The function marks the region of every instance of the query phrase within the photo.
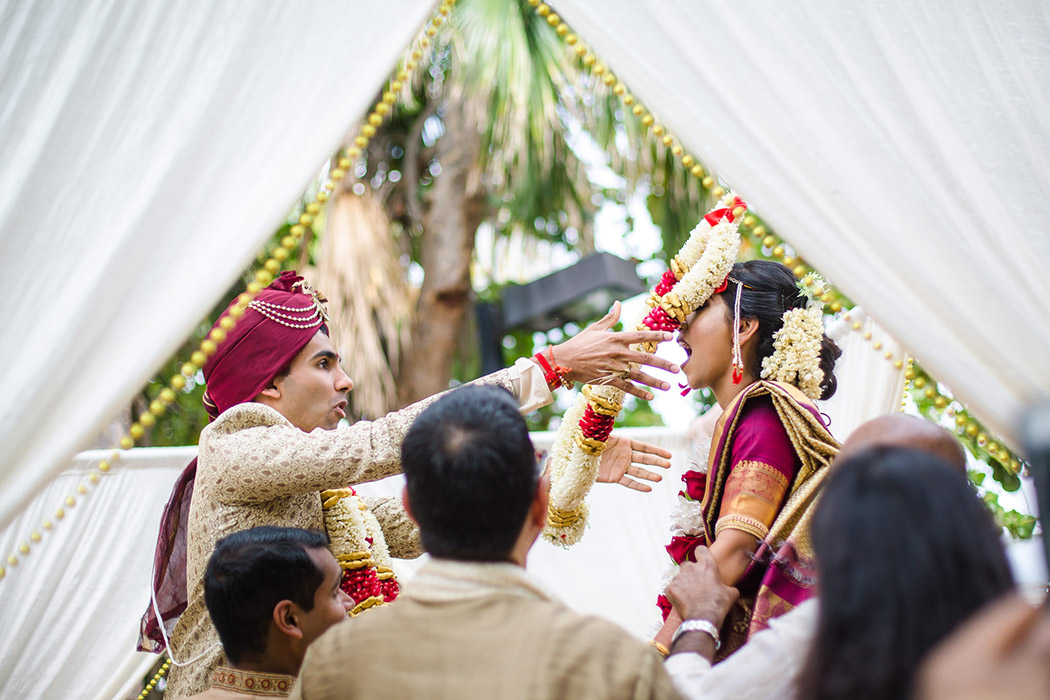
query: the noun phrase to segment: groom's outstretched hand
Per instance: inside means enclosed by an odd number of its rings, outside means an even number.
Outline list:
[[[676,374],[680,371],[679,367],[670,361],[650,353],[630,349],[632,345],[653,342],[657,343],[672,339],[673,334],[665,331],[608,331],[619,320],[621,306],[617,301],[606,316],[586,328],[572,338],[552,348],[555,364],[569,368],[567,379],[576,382],[611,385],[644,400],[652,400],[653,394],[641,385],[663,390],[670,388],[670,384],[643,372],[639,366],[650,366]]]

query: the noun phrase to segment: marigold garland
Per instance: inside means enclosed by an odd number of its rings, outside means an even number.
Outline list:
[[[388,548],[378,520],[352,488],[325,490],[321,494],[325,526],[331,542],[331,547],[342,570],[341,589],[354,600],[354,606],[348,614],[353,616],[367,609],[393,601],[399,595],[399,585],[394,574]]]
[[[551,484],[547,526],[543,536],[553,544],[568,547],[580,540],[587,522],[588,510],[585,497],[596,480],[600,458],[623,402],[624,391],[608,385],[588,385],[564,416],[552,447],[549,464]],[[653,289],[647,302],[651,309],[636,327],[640,330],[676,331],[693,311],[704,303],[722,285],[736,258],[739,246],[738,223],[748,206],[731,191],[694,228],[687,241]],[[634,348],[653,353],[658,343],[645,343]]]

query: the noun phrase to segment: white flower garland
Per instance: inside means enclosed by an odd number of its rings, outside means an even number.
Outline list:
[[[617,415],[622,407],[624,392],[610,385],[587,386],[564,416],[552,447],[549,465],[551,481],[548,516],[544,537],[553,544],[568,547],[580,540],[586,526],[588,509],[584,499],[597,479],[599,462],[607,438],[588,437],[587,432],[595,435],[595,422],[608,422]],[[676,330],[696,308],[700,307],[725,280],[735,260],[739,247],[738,224],[748,207],[731,191],[721,199],[712,211],[726,210],[713,227],[705,217],[693,230],[688,240],[671,263],[674,283],[668,273],[653,290],[647,302],[651,309],[645,320],[635,325],[638,330],[661,329]],[[657,345],[648,344],[634,348],[652,352]],[[608,434],[598,428],[597,434]]]
[[[321,494],[325,527],[331,543],[331,549],[343,571],[354,571],[364,568],[375,569],[378,580],[385,581],[395,578],[390,555],[380,524],[363,499],[350,488],[325,490]],[[383,597],[371,596],[365,600],[357,601],[350,614],[355,615],[365,609],[384,604]]]
[[[670,529],[672,537],[687,536],[696,536],[704,533],[704,522],[701,501],[688,498],[684,489],[678,494],[678,499],[672,511]],[[702,474],[707,474],[708,458],[712,442],[709,438],[697,444],[693,459],[689,465],[691,471],[696,471]],[[668,567],[662,576],[660,590],[665,591],[667,586],[680,570],[680,565],[672,559]]]
[[[762,360],[761,378],[795,385],[808,397],[815,400],[820,398],[824,373],[820,366],[820,354],[823,335],[823,305],[818,301],[810,300],[805,307],[790,309],[784,313],[783,327],[774,334],[774,353]]]

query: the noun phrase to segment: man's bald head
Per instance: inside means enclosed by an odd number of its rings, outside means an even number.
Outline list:
[[[889,414],[872,419],[860,425],[849,437],[843,445],[836,459],[841,460],[869,448],[877,446],[898,446],[928,451],[942,458],[965,473],[966,469],[966,458],[962,447],[952,433],[943,427],[918,417],[898,414]]]

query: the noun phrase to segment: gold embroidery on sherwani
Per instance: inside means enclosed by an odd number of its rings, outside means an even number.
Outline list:
[[[741,530],[750,534],[761,540],[767,535],[787,492],[789,481],[785,475],[770,465],[758,461],[742,460],[735,465],[726,481],[725,492],[722,499],[720,514],[715,527],[716,538],[725,528]]]
[[[211,677],[211,688],[230,690],[242,694],[263,697],[286,697],[290,694],[295,678],[287,675],[246,671],[224,667],[220,667],[214,671]]]

